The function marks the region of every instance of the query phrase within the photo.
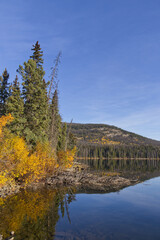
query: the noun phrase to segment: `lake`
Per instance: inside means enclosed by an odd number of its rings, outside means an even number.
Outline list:
[[[122,174],[130,174],[142,177],[143,182],[133,186],[128,187],[117,192],[104,193],[84,192],[78,192],[73,188],[68,189],[67,187],[59,189],[47,188],[43,188],[35,190],[23,190],[17,194],[9,197],[2,202],[2,198],[0,201],[0,233],[4,236],[3,240],[9,237],[11,231],[15,231],[15,239],[20,240],[24,239],[35,240],[68,239],[79,240],[87,239],[126,240],[160,240],[160,229],[159,225],[160,221],[160,173],[159,169],[160,165],[160,161],[150,160],[131,160],[121,161],[105,160],[97,162],[91,160],[84,163],[89,164],[91,171],[118,171]]]

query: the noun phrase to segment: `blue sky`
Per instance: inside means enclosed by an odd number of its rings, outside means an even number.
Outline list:
[[[31,47],[38,39],[44,52],[46,80],[50,74],[50,69],[56,56],[61,49],[62,57],[58,77],[60,81],[59,85],[60,99],[60,109],[64,121],[69,121],[73,118],[73,122],[90,123],[104,123],[117,126],[130,131],[135,132],[144,136],[160,140],[160,25],[160,0],[155,0],[55,0],[0,0],[0,74],[7,68],[10,74],[10,81],[14,80],[18,66],[28,59],[31,54]]]

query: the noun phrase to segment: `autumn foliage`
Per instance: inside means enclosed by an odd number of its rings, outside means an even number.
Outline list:
[[[61,166],[68,168],[70,168],[73,164],[74,157],[76,152],[76,148],[75,146],[72,150],[60,151],[58,153],[58,157],[60,165]]]
[[[3,221],[0,221],[0,234],[2,234],[4,239],[9,239],[10,233],[12,231],[16,232],[16,239],[28,239],[32,240],[39,239],[53,239],[56,224],[62,214],[63,217],[66,214],[69,218],[69,214],[67,215],[68,206],[71,202],[75,200],[74,189],[68,189],[64,187],[60,189],[50,189],[44,188],[38,189],[34,191],[30,189],[21,191],[15,195],[8,196],[4,199],[0,199],[0,219]],[[4,202],[1,204],[1,200]]]
[[[9,114],[8,116],[4,116],[0,118],[0,187],[6,184],[14,184],[15,181],[19,181],[26,184],[34,181],[38,181],[55,172],[59,167],[64,168],[68,168],[72,166],[75,153],[76,149],[64,151],[61,151],[57,153],[51,147],[49,142],[37,143],[34,151],[28,147],[24,139],[11,133],[5,126],[13,120],[13,117]]]

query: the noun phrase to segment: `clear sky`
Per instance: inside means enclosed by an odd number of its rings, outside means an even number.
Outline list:
[[[10,81],[14,80],[18,66],[28,59],[31,54],[31,47],[38,39],[44,53],[44,66],[46,73],[46,80],[50,74],[50,69],[56,56],[61,49],[62,57],[58,77],[60,81],[59,85],[60,99],[60,109],[64,121],[69,121],[73,118],[73,122],[88,123],[104,123],[117,126],[130,131],[135,132],[144,136],[160,140],[160,0],[6,0],[0,0],[0,74],[7,68],[10,74]]]

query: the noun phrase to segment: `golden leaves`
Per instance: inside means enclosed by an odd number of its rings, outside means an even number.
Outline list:
[[[0,140],[2,137],[2,130],[5,125],[6,127],[6,124],[11,122],[11,120],[12,122],[14,118],[10,115],[12,114],[8,114],[7,116],[2,116],[0,119]]]
[[[13,120],[13,118],[10,113],[8,116],[4,116],[0,118],[0,170],[0,187],[8,183],[9,184],[16,179],[18,179],[26,184],[42,179],[49,175],[53,174],[56,169],[60,167],[69,168],[73,165],[73,162],[76,151],[76,147],[71,150],[61,151],[56,154],[52,149],[49,142],[41,143],[37,143],[34,153],[33,150],[29,150],[27,145],[24,139],[11,133],[10,133],[8,129],[4,129],[5,125]],[[56,161],[58,156],[58,162]]]
[[[72,167],[74,159],[76,152],[76,147],[75,147],[71,150],[62,151],[58,152],[58,158],[60,165],[66,168],[68,168]]]

